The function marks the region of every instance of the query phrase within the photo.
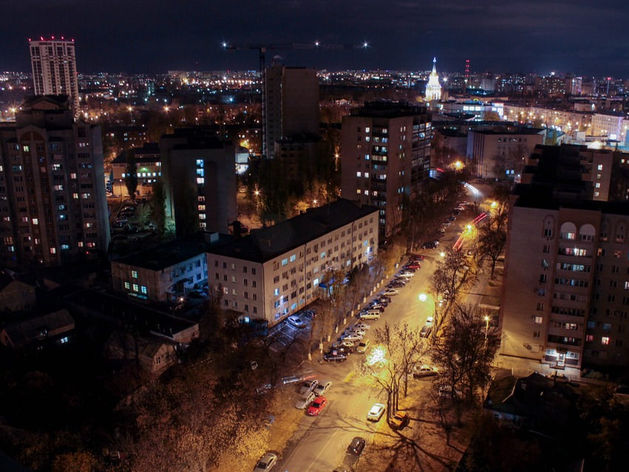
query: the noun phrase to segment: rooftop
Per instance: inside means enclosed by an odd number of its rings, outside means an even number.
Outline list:
[[[135,267],[139,267],[151,270],[162,270],[192,258],[206,251],[208,244],[200,236],[183,239],[179,239],[162,244],[158,246],[134,253],[116,260],[114,262]]]
[[[270,227],[252,231],[251,235],[223,244],[218,244],[208,249],[210,253],[257,262],[265,262],[338,228],[348,224],[360,218],[378,211],[375,207],[359,205],[346,199],[340,199],[327,205],[310,209],[305,213]]]
[[[425,115],[427,111],[426,107],[413,105],[404,102],[388,101],[382,100],[384,101],[366,102],[364,106],[358,109],[353,111],[351,116],[369,117],[376,118],[393,118],[406,116]]]

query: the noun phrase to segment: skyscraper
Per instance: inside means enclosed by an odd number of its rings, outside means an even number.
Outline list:
[[[266,157],[274,157],[274,147],[276,142],[285,137],[292,137],[296,135],[319,135],[319,86],[315,70],[302,67],[289,67],[279,64],[274,64],[266,70],[265,85],[264,130],[263,153]]]
[[[79,112],[79,103],[78,76],[76,65],[75,44],[74,39],[66,40],[62,36],[59,40],[52,36],[49,40],[42,37],[38,40],[29,40],[29,46],[31,61],[35,95],[68,95],[75,115]]]
[[[30,97],[23,105],[22,111],[17,114],[16,123],[0,127],[0,239],[0,264],[12,266],[28,264],[54,266],[73,262],[81,253],[107,252],[110,234],[104,184],[104,170],[100,126],[75,123],[67,99],[57,96]]]

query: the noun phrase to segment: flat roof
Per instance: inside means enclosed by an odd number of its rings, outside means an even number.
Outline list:
[[[270,227],[252,231],[250,235],[234,240],[225,244],[217,244],[207,249],[209,253],[257,262],[265,262],[274,258],[310,241],[361,218],[378,211],[377,207],[363,206],[346,199],[340,199],[327,205],[310,209],[305,213]]]
[[[179,239],[158,245],[158,246],[128,255],[111,262],[114,262],[147,269],[152,270],[161,270],[174,265],[185,261],[205,252],[209,244],[199,236],[183,239]]]

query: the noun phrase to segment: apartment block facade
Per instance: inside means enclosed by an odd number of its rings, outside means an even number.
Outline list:
[[[33,40],[29,39],[29,47],[32,69],[34,89],[35,95],[67,95],[70,99],[71,106],[75,115],[79,112],[79,103],[78,74],[76,66],[76,52],[74,39],[66,40],[62,37],[56,40],[54,36],[48,39]]]
[[[569,145],[562,148],[538,149],[538,161],[528,177],[528,183],[520,188],[511,213],[506,255],[506,271],[501,318],[503,332],[502,349],[504,354],[535,359],[557,368],[590,366],[597,367],[623,366],[629,364],[629,320],[629,202],[594,200],[595,181],[583,179],[580,157]],[[596,164],[596,170],[602,173],[609,164]]]
[[[380,238],[387,238],[399,229],[402,219],[404,198],[409,198],[420,190],[422,184],[428,177],[430,162],[430,150],[432,135],[432,127],[425,107],[419,107],[393,102],[369,103],[349,116],[343,117],[340,152],[342,165],[341,195],[346,198],[377,207],[379,211]]]
[[[361,206],[347,200],[342,199],[324,206],[310,209],[305,213],[271,227],[255,231],[251,235],[234,240],[227,244],[210,247],[207,257],[208,281],[210,288],[221,293],[223,308],[253,318],[266,320],[269,325],[274,325],[320,297],[324,291],[318,286],[329,279],[331,274],[339,270],[348,271],[363,264],[367,264],[376,256],[378,248],[378,210],[372,207]]]
[[[61,96],[40,96],[25,101],[14,125],[0,127],[0,229],[2,240],[0,247],[0,258],[5,265],[31,264],[53,266],[74,261],[78,255],[108,250],[110,234],[104,184],[104,168],[100,127],[83,123],[75,123],[67,99]]]

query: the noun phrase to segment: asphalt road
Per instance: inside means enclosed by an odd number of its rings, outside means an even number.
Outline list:
[[[360,436],[366,439],[368,448],[375,428],[388,428],[385,416],[375,425],[367,421],[366,416],[372,404],[376,402],[386,403],[386,397],[374,383],[372,379],[364,378],[358,371],[358,364],[364,360],[364,355],[355,353],[344,363],[319,363],[317,358],[312,363],[312,368],[320,381],[330,380],[334,383],[327,395],[328,405],[318,417],[308,417],[305,413],[300,423],[299,428],[289,443],[276,469],[282,472],[330,472],[342,464],[351,465],[352,459],[345,451],[354,436]],[[418,297],[420,293],[428,292],[430,285],[430,279],[435,269],[439,253],[454,243],[467,220],[456,220],[442,238],[439,248],[420,251],[426,257],[416,274],[407,285],[399,290],[399,294],[393,297],[383,316],[378,321],[367,321],[371,327],[370,331],[377,327],[382,327],[385,323],[396,324],[408,322],[411,327],[424,325],[427,317],[433,313],[434,307],[431,298],[422,303]],[[365,338],[369,339],[372,336],[369,332]],[[295,408],[292,404],[286,408]]]

